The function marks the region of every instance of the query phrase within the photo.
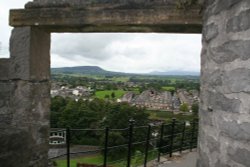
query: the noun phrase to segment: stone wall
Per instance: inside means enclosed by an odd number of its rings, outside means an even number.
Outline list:
[[[250,0],[205,0],[205,5],[203,23],[203,47],[201,57],[201,65],[202,69],[201,78],[201,95],[200,118],[199,145],[199,160],[197,164],[198,167],[250,167],[250,161],[250,74],[250,23],[249,19],[250,15]],[[13,30],[10,42],[10,51],[11,55],[10,59],[0,59],[0,158],[1,166],[8,167],[15,167],[17,163],[19,167],[45,167],[47,163],[49,119],[50,93],[49,73],[50,61],[49,55],[50,49],[50,33],[46,32],[50,29],[39,29],[39,27],[45,28],[39,24],[32,24],[32,26],[36,25],[36,28],[32,27],[25,27],[25,22],[20,22],[17,27]],[[39,19],[38,17],[33,18],[29,18],[27,12],[35,10],[42,7],[47,8],[38,11],[39,16],[41,11],[48,10],[49,7],[70,7],[80,0],[65,0],[60,2],[56,0],[35,0],[34,3],[29,3],[26,7],[34,8],[26,11],[19,11],[24,13],[21,17],[27,17],[28,21],[33,21]],[[64,26],[67,26],[68,22],[62,19],[60,23]],[[148,21],[156,26],[160,26],[162,23]],[[173,20],[168,20],[165,22],[170,22],[176,19],[176,17],[169,17]],[[105,28],[100,31],[108,31],[109,27]],[[23,18],[13,19],[15,22]],[[114,18],[110,18],[109,22],[114,21]],[[56,24],[54,29],[58,29],[58,24]],[[181,21],[184,26],[187,22]],[[78,19],[83,20],[78,14]],[[113,27],[115,32],[118,27]],[[132,26],[128,22],[126,26]],[[127,29],[121,29],[125,33]],[[181,32],[192,32],[191,30],[186,31]],[[52,20],[56,18],[54,14]],[[150,33],[154,29],[149,29]],[[61,16],[61,13],[55,13]],[[167,32],[166,28],[163,32]]]
[[[0,59],[0,166],[7,167],[16,167],[17,165],[20,167],[45,167],[48,163],[48,150],[49,120],[50,98],[50,84],[49,80],[50,76],[50,33],[45,32],[37,28],[25,27],[21,28],[15,28],[12,32],[10,43],[10,59]]]
[[[200,32],[201,28],[201,19],[198,8],[188,11],[179,11],[174,6],[170,6],[168,10],[164,10],[172,0],[145,1],[143,0],[111,0],[103,1],[99,0],[95,1],[73,0],[35,0],[25,6],[30,9],[12,10],[10,13],[10,25],[14,27],[10,41],[10,59],[1,59],[0,62],[0,160],[0,166],[7,167],[14,167],[18,164],[19,167],[45,167],[48,163],[48,141],[50,98],[50,32],[136,32]],[[159,5],[155,8],[154,4],[161,4],[166,4],[165,8]],[[85,5],[93,4],[87,9],[84,10]],[[21,24],[11,24],[17,22]]]
[[[198,167],[250,167],[250,77],[250,0],[207,0],[205,6],[203,28],[203,47],[201,57],[201,65],[202,69],[201,78],[201,98],[199,144],[199,156]]]

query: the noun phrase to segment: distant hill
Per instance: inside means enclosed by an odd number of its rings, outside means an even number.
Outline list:
[[[78,66],[74,67],[69,67],[53,68],[51,70],[52,74],[64,73],[65,74],[81,74],[98,75],[124,75],[127,73],[114,72],[105,70],[97,66]]]
[[[73,67],[69,67],[53,68],[51,70],[52,74],[61,74],[59,73],[68,74],[79,74],[98,75],[104,75],[119,76],[138,75],[148,75],[169,76],[197,76],[201,75],[197,72],[178,71],[160,72],[153,72],[145,74],[138,74],[128,73],[118,72],[108,71],[101,68],[97,66],[77,66]]]
[[[150,75],[154,75],[167,76],[199,76],[200,74],[199,72],[185,71],[175,71],[161,72],[156,71],[154,72],[149,73]]]

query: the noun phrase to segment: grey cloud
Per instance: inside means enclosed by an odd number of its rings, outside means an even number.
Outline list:
[[[105,60],[109,59],[111,55],[110,54],[106,49],[106,48],[112,41],[117,40],[123,40],[127,38],[125,34],[114,34],[108,33],[88,34],[84,33],[86,34],[53,34],[52,37],[52,52],[53,54],[57,54],[64,57],[74,57],[79,56],[84,57],[88,59],[101,60]]]
[[[90,34],[54,34],[52,39],[52,54],[56,54],[66,59],[77,62],[80,65],[97,65],[109,70],[129,72],[139,72],[162,71],[178,70],[195,71],[199,71],[200,67],[200,52],[201,48],[200,35],[191,35],[169,34],[147,34],[135,33],[131,34],[111,33],[106,34],[104,33]],[[61,66],[65,66],[65,64],[61,65]],[[56,65],[60,66],[60,64]]]

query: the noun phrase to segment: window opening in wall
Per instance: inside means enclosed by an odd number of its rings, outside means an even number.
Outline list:
[[[67,165],[75,166],[79,163],[96,165],[123,166],[130,164],[138,166],[155,159],[160,160],[161,156],[168,155],[172,156],[173,152],[196,148],[198,126],[197,120],[199,97],[199,79],[200,63],[201,35],[142,33],[86,33],[82,34],[52,34],[51,57],[51,77],[52,81],[51,94],[52,101],[51,106],[51,120],[50,147],[49,155],[51,162],[60,166]]]

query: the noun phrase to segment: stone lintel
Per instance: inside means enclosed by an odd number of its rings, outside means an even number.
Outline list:
[[[14,27],[25,26],[34,26],[41,27],[51,32],[164,32],[187,33],[201,33],[202,25],[202,16],[199,9],[194,8],[189,10],[179,10],[175,8],[166,8],[144,9],[105,9],[97,10],[91,9],[63,8],[43,8],[39,9],[30,9],[10,10],[10,25]]]
[[[181,2],[184,6],[184,4],[190,8],[190,7],[197,6],[202,6],[204,0],[197,0],[192,2],[186,3],[188,2],[182,2],[175,0],[33,0],[32,2],[28,2],[25,6],[26,9],[43,8],[63,8],[67,7],[76,8],[99,8],[97,9],[103,8],[101,9],[108,8],[121,8],[125,9],[140,8],[145,8],[160,7],[164,6],[176,8],[176,7],[180,6]]]

